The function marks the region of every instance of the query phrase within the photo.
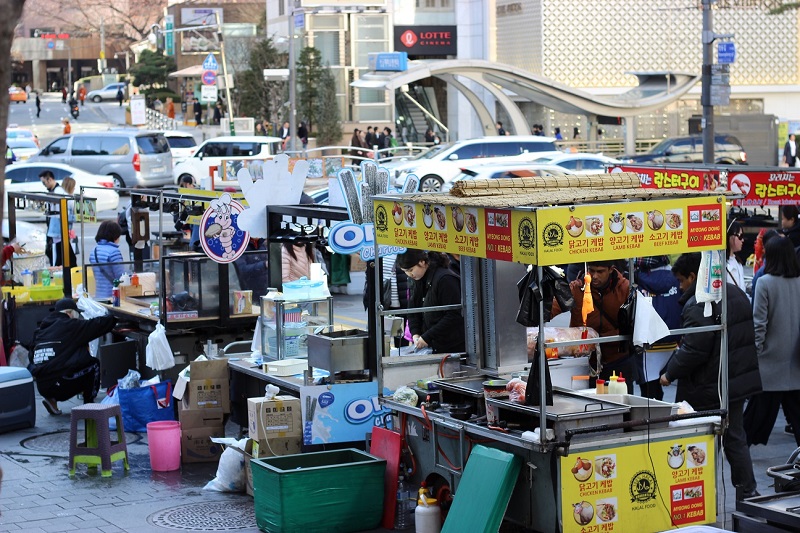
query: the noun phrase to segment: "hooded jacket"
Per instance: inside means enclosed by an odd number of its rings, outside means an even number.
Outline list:
[[[461,311],[456,310],[432,311],[408,315],[410,333],[414,335],[420,335],[429,346],[437,353],[452,353],[465,351],[465,340],[464,323]],[[461,303],[461,289],[459,276],[447,268],[430,265],[423,279],[412,282],[410,308],[442,306]]]
[[[671,381],[678,380],[676,402],[687,401],[695,410],[718,409],[720,405],[718,394],[718,379],[720,359],[720,332],[698,332],[684,335],[680,346],[675,352],[668,363],[666,373],[667,379]],[[755,341],[755,332],[750,302],[744,292],[729,282],[727,288],[727,310],[729,399],[737,402],[762,391]],[[708,326],[719,322],[719,309],[715,304],[712,316],[703,317],[705,304],[697,302],[695,295],[696,283],[680,299],[684,305],[682,313],[682,327]]]
[[[653,297],[652,303],[655,310],[670,329],[678,329],[681,324],[682,305],[680,301],[681,297],[678,283],[669,266],[662,266],[647,270],[641,270],[635,274],[639,289],[644,291]],[[668,336],[658,341],[659,343],[676,342],[680,336]]]
[[[88,320],[74,319],[61,311],[54,311],[45,318],[34,334],[32,342],[33,350],[29,370],[39,383],[57,380],[64,375],[69,375],[89,366],[95,361],[88,349],[88,342],[111,331],[117,322],[113,316],[109,315]]]

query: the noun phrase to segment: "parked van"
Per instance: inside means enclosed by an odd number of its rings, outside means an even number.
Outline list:
[[[60,137],[49,144],[37,155],[30,158],[31,162],[51,162],[67,164],[93,174],[112,176],[116,188],[138,186],[155,187],[172,184],[172,158],[169,145],[163,133],[134,130],[121,130],[89,133],[77,133]]]
[[[527,153],[559,153],[553,137],[531,136],[495,136],[459,141],[454,143],[438,145],[416,157],[398,164],[386,164],[394,173],[394,186],[401,187],[408,174],[415,174],[420,180],[419,191],[434,192],[442,189],[443,184],[451,181],[460,174],[462,168],[486,158],[517,156]]]
[[[271,158],[278,150],[282,141],[279,137],[257,136],[222,136],[205,140],[196,150],[194,155],[175,165],[173,172],[173,182],[178,183],[183,176],[191,176],[195,184],[200,184],[200,180],[209,176],[210,167],[214,166],[221,170],[222,160],[265,160]]]

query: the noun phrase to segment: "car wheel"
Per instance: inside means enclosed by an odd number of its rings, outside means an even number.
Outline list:
[[[424,192],[438,192],[442,189],[443,181],[439,176],[433,175],[425,175],[420,181],[419,187],[419,191]]]
[[[125,187],[126,186],[123,179],[119,175],[115,174],[110,174],[111,178],[112,177],[115,189],[120,189]],[[121,196],[122,192],[118,191]]]
[[[98,95],[94,95],[92,98],[92,102],[96,103],[100,103],[102,100],[102,98]]]

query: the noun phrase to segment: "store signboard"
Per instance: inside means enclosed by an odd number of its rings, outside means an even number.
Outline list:
[[[726,208],[723,196],[699,198],[675,198],[660,200],[543,208],[537,211],[537,226],[541,232],[538,250],[538,264],[549,265],[579,262],[590,260],[612,260],[633,257],[676,254],[725,248],[725,224]]]
[[[441,56],[458,55],[457,40],[457,26],[394,26],[394,50],[401,52],[406,52],[410,55]]]
[[[560,460],[561,493],[563,526],[564,533],[581,533],[611,531],[665,531],[677,526],[706,524],[716,522],[715,444],[713,435],[695,435],[688,437],[571,454]]]
[[[719,169],[696,169],[681,167],[670,168],[663,166],[644,165],[640,166],[623,164],[611,167],[610,173],[632,172],[636,173],[643,188],[694,190],[714,190],[720,185]]]
[[[745,197],[733,201],[733,205],[746,206],[779,205],[795,205],[800,203],[800,170],[790,170],[786,168],[777,168],[773,171],[751,171],[747,170],[730,172],[728,176],[728,186],[730,190],[743,195]]]
[[[388,200],[375,200],[375,234],[379,244],[440,251],[476,257],[545,265],[657,255],[665,255],[724,248],[725,208],[723,197],[704,197],[558,207],[529,210],[515,210],[419,203]]]
[[[75,201],[75,221],[80,222],[93,223],[97,222],[97,200],[93,198],[85,198],[81,201]]]

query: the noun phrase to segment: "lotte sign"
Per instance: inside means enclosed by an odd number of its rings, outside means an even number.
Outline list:
[[[457,55],[457,26],[395,26],[395,40],[394,47],[395,51],[403,51],[411,55],[429,55],[440,56]]]

